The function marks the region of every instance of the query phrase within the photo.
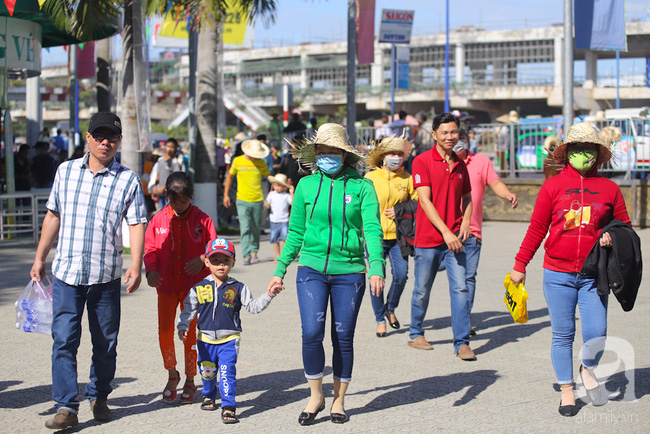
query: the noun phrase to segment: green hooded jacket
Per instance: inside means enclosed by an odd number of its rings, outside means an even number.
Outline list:
[[[295,191],[290,218],[288,235],[274,275],[283,278],[289,264],[300,254],[299,265],[307,266],[322,273],[330,275],[360,273],[366,270],[364,239],[368,250],[369,276],[384,276],[385,263],[382,245],[383,232],[380,224],[378,200],[372,182],[361,177],[356,170],[346,167],[333,178],[319,171],[302,179]]]

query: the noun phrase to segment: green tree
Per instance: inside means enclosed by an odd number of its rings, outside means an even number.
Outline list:
[[[277,0],[172,0],[171,9],[184,11],[185,16],[191,18],[191,24],[199,33],[197,73],[198,77],[196,106],[198,130],[195,175],[197,183],[216,182],[216,153],[215,140],[217,128],[217,118],[216,114],[217,102],[221,97],[218,93],[218,38],[220,25],[225,17],[229,1],[235,2],[241,13],[247,11],[250,24],[260,17],[266,23],[273,23]],[[123,49],[122,53],[124,73],[122,79],[123,105],[122,109],[124,126],[123,155],[129,162],[129,147],[139,145],[136,131],[134,138],[131,126],[136,124],[131,121],[135,116],[135,99],[133,92],[133,77],[127,66],[133,61],[133,45],[134,41],[133,18],[139,16],[139,7],[142,1],[146,2],[146,14],[150,15],[166,13],[171,3],[167,0],[45,0],[44,9],[52,18],[59,28],[66,29],[80,40],[92,40],[101,23],[124,12]]]

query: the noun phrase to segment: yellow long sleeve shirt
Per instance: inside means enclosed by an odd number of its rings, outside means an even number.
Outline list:
[[[383,232],[383,239],[392,240],[396,239],[396,228],[394,220],[387,218],[383,210],[392,208],[395,204],[407,201],[411,199],[417,199],[417,194],[413,186],[412,178],[411,174],[401,168],[396,172],[391,172],[385,169],[377,168],[364,176],[372,181],[378,198],[380,211],[380,220]]]

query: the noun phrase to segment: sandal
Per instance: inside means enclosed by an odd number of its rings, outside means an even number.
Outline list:
[[[252,264],[256,264],[261,262],[261,261],[257,255],[251,257],[250,262]]]
[[[244,258],[242,262],[242,265],[251,265],[251,261],[250,258]]]
[[[174,403],[177,397],[177,386],[180,381],[180,377],[170,377],[163,391],[163,401],[167,403]],[[173,386],[169,384],[172,382]]]
[[[239,422],[239,420],[235,413],[235,407],[230,406],[226,406],[222,408],[221,418],[223,423],[226,424],[235,424]]]
[[[201,410],[209,411],[213,411],[217,409],[219,407],[216,403],[214,399],[206,398],[204,398],[200,408],[201,408]]]
[[[195,384],[186,382],[183,388],[183,391],[181,395],[179,400],[179,404],[189,404],[194,402],[196,392],[197,388]]]

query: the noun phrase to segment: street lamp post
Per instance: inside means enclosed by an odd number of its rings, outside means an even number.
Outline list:
[[[446,32],[445,55],[445,91],[444,112],[450,112],[449,91],[449,49],[450,51],[449,42],[449,0],[446,0]]]

